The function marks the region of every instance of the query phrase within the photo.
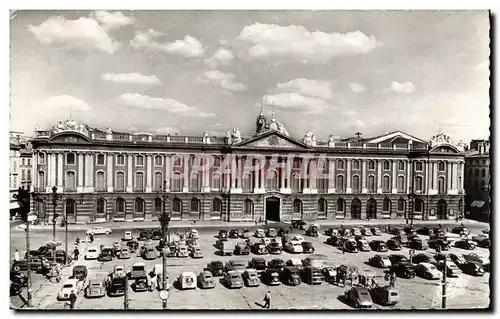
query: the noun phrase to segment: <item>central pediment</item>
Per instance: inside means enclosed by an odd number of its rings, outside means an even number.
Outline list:
[[[250,148],[278,148],[301,149],[309,149],[310,147],[302,143],[279,132],[275,131],[271,131],[256,136],[248,140],[242,142],[234,146],[237,147]]]

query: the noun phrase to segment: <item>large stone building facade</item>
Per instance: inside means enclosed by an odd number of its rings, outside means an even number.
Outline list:
[[[273,118],[269,120],[261,113],[257,118],[255,135],[244,139],[236,128],[225,137],[189,136],[117,133],[108,128],[103,131],[69,121],[61,122],[50,131],[36,130],[32,143],[33,149],[32,191],[34,195],[33,209],[42,221],[51,222],[54,207],[52,189],[56,185],[59,198],[55,210],[61,216],[66,215],[69,223],[157,220],[165,208],[173,220],[205,220],[250,221],[264,219],[288,222],[292,220],[409,218],[420,219],[452,219],[463,212],[464,194],[463,186],[464,156],[461,148],[449,142],[449,138],[441,134],[427,142],[400,131],[370,138],[357,137],[345,139],[330,136],[328,141],[318,141],[310,130],[301,140],[290,137],[284,126]]]
[[[490,153],[490,144],[488,140],[472,140],[469,149],[465,155],[465,180],[466,202],[466,210],[470,213],[469,216],[474,219],[485,220],[489,220],[490,186]]]

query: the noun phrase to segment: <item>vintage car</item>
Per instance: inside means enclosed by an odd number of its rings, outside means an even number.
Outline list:
[[[262,282],[268,285],[279,285],[281,284],[279,272],[275,269],[268,268],[262,275]]]
[[[117,255],[118,259],[129,259],[131,257],[130,254],[129,248],[126,246],[122,246],[119,251]]]
[[[371,249],[368,243],[365,239],[359,239],[361,240],[357,240],[357,246],[360,252],[361,251],[370,251]]]
[[[293,266],[298,268],[301,269],[303,268],[302,261],[301,259],[297,258],[293,258],[286,261],[286,263],[287,266]]]
[[[364,228],[360,228],[360,231],[362,236],[371,237],[372,235],[372,233],[370,229],[368,228],[362,227]]]
[[[386,243],[388,249],[395,251],[399,251],[403,248],[402,247],[400,243],[400,242],[393,239],[389,239]]]
[[[329,267],[323,267],[325,268],[321,269],[321,273],[323,277],[326,282],[332,283],[336,282],[337,270],[335,267],[327,266]]]
[[[440,253],[438,254],[434,254],[434,258],[437,262],[444,261],[446,258],[447,263],[454,263],[450,256],[448,254],[444,254]]]
[[[356,253],[359,251],[357,245],[356,241],[353,239],[351,238],[346,241],[345,240],[344,247],[345,251],[351,253]]]
[[[481,265],[485,265],[490,264],[490,262],[489,258],[484,257],[474,253],[470,253],[468,254],[463,254],[464,259],[469,262],[473,262],[477,263]]]
[[[72,258],[69,256],[66,257],[66,254],[64,250],[58,250],[60,249],[56,250],[55,249],[55,253],[53,250],[48,250],[45,255],[44,257],[50,261],[53,261],[54,259],[54,252],[55,254],[55,261],[62,264],[66,263],[66,260],[69,264],[71,262]]]
[[[374,236],[381,236],[382,234],[379,228],[375,227],[372,227],[370,230]]]
[[[400,234],[402,235],[397,235],[391,238],[392,239],[396,240],[400,242],[402,246],[406,246],[408,244],[409,240],[407,235],[405,234]]]
[[[419,276],[425,279],[433,280],[438,279],[442,279],[442,275],[443,275],[433,264],[425,262],[420,262],[415,268],[415,273]]]
[[[405,256],[401,254],[392,254],[388,257],[391,262],[392,265],[394,265],[398,263],[404,262],[408,263],[410,262],[408,258]]]
[[[149,230],[142,230],[139,235],[138,239],[139,241],[143,241],[148,240],[152,238],[152,232]]]
[[[350,229],[344,228],[341,226],[341,227],[338,231],[338,235],[341,236],[347,237],[352,236],[352,233]]]
[[[238,243],[237,243],[234,250],[234,254],[237,255],[249,255],[250,253],[250,248],[246,242],[240,242]]]
[[[469,235],[470,233],[469,229],[463,226],[458,226],[453,228],[452,227],[451,233],[456,234],[458,234]]]
[[[227,230],[221,229],[220,231],[219,229],[218,238],[221,239],[226,239],[228,238],[228,234]]]
[[[262,243],[267,247],[271,242],[271,238],[263,238],[259,241]]]
[[[448,256],[456,265],[460,267],[460,265],[465,263],[467,262],[465,258],[464,258],[462,254],[452,254],[454,253],[448,255]]]
[[[170,246],[165,247],[164,251],[162,251],[162,255],[164,252],[166,255],[166,257],[176,257],[177,255],[177,250],[178,246],[174,244],[168,245]]]
[[[86,260],[94,260],[98,258],[99,256],[98,247],[92,246],[87,248],[84,258]]]
[[[246,239],[246,238],[250,238],[251,237],[251,233],[249,229],[243,229],[241,235],[240,233],[240,237]]]
[[[264,243],[255,243],[252,247],[252,249],[253,253],[259,255],[263,255],[268,254],[268,251]]]
[[[188,246],[186,245],[179,245],[178,249],[177,250],[177,257],[181,258],[185,258],[188,257],[189,253]]]
[[[390,230],[390,234],[398,236],[396,235],[404,235],[402,234],[406,235],[406,234],[402,228],[398,227],[395,227]]]
[[[293,241],[292,241],[284,246],[284,250],[289,253],[295,254],[296,253],[303,253],[303,248],[301,244],[301,242]]]
[[[455,264],[451,262],[446,262],[447,277],[459,277],[459,275],[463,272]],[[445,266],[444,261],[440,261],[435,263],[434,264],[438,270],[444,273],[445,268],[443,267]]]
[[[491,247],[491,241],[489,237],[482,235],[478,235],[480,236],[475,236],[471,239],[476,243],[478,247],[489,248]]]
[[[223,281],[228,288],[242,288],[244,285],[242,275],[242,273],[235,271],[230,271],[226,272],[223,278]]]
[[[301,243],[305,240],[304,239],[301,235],[297,235],[293,236],[291,240],[297,242]]]
[[[297,220],[299,221],[295,220],[297,221],[292,221],[291,225],[292,225],[293,228],[305,229],[306,224],[307,224],[306,222],[302,220]]]
[[[272,259],[268,264],[268,268],[274,269],[281,273],[283,269],[286,265],[285,261],[281,259]]]
[[[403,226],[403,231],[409,236],[417,234],[416,233],[416,229],[412,226],[405,226],[404,228]]]
[[[362,235],[360,231],[360,228],[354,227],[355,228],[351,228],[352,235],[355,236],[360,236]]]
[[[190,254],[192,258],[203,258],[203,254],[202,251],[201,246],[197,245],[195,245],[191,247],[191,252]]]
[[[132,279],[147,277],[147,273],[145,267],[146,267],[144,263],[140,262],[142,263],[136,263],[132,265],[132,268],[129,274],[129,278]]]
[[[450,245],[449,245],[448,241],[445,240],[441,238],[437,238],[437,239],[427,241],[430,248],[435,249],[439,249],[443,251],[446,251],[450,249]]]
[[[465,263],[458,265],[457,266],[461,269],[463,273],[474,276],[482,276],[486,273],[485,272],[484,268],[480,264],[473,262],[466,261]]]
[[[420,254],[416,254],[411,257],[411,262],[414,264],[418,264],[423,262],[426,263],[434,263],[436,262],[435,258],[431,255],[426,253],[418,253]]]
[[[104,262],[105,261],[112,261],[113,259],[114,253],[114,249],[109,247],[106,247],[102,249],[98,257],[98,261]]]
[[[80,281],[86,281],[88,275],[88,271],[86,266],[82,265],[77,265],[73,267],[72,272],[72,278],[78,279]]]
[[[277,236],[282,237],[286,235],[289,235],[290,233],[290,229],[288,228],[279,228],[277,232]]]
[[[442,239],[448,241],[449,241],[446,235],[443,231],[439,230],[438,232],[437,230],[435,231],[429,235],[429,239],[431,240],[438,239]]]
[[[400,299],[400,295],[398,290],[389,286],[379,286],[370,288],[370,294],[373,302],[385,306],[393,306],[398,303]]]
[[[337,247],[341,247],[343,246],[346,239],[346,238],[338,236],[332,236],[328,238],[327,237],[326,244],[328,244]]]
[[[211,272],[213,276],[222,276],[224,271],[224,265],[222,262],[222,261],[217,260],[215,261],[211,261],[211,262],[207,264],[207,269]]]
[[[242,260],[229,260],[226,264],[225,266],[225,270],[226,272],[231,271],[235,271],[241,273],[242,273],[245,271],[246,267],[246,262]]]
[[[481,233],[485,234],[489,236],[490,234],[490,229],[483,229],[482,228]]]
[[[476,248],[476,244],[472,241],[467,239],[460,239],[462,240],[455,241],[454,244],[455,247],[468,250],[473,250]]]
[[[292,241],[291,237],[288,235],[284,235],[281,239],[282,246],[284,247],[284,246]]]
[[[306,236],[317,237],[319,236],[319,227],[316,225],[310,225],[306,230]]]
[[[326,229],[325,229],[323,233],[325,234],[323,235],[330,236],[334,236],[338,235],[338,230],[335,229],[331,227]]]
[[[162,229],[157,228],[155,229],[153,229],[151,233],[151,239],[154,240],[158,240],[162,239],[163,235],[162,231],[160,230]]]
[[[96,235],[108,235],[112,233],[111,229],[102,227],[92,227],[92,228],[87,230],[86,233],[86,234],[91,235],[89,234]]]
[[[198,282],[198,286],[203,289],[208,289],[215,288],[215,281],[213,276],[211,272],[207,270],[204,270],[200,272],[197,278]]]
[[[266,236],[271,238],[275,238],[277,236],[277,232],[276,229],[272,228],[268,228],[270,229],[267,229]]]
[[[427,250],[429,247],[429,245],[424,241],[420,239],[414,238],[408,242],[408,248],[412,249],[421,250]]]
[[[159,253],[155,248],[143,248],[141,254],[142,258],[146,260],[153,260],[157,258]]]
[[[277,243],[280,248],[283,249],[283,246],[282,241],[276,238],[271,238],[270,240],[270,244],[273,243]]]
[[[121,248],[121,243],[119,241],[115,241],[114,243],[113,241],[113,247],[112,245],[113,252],[113,256],[117,256]]]
[[[388,268],[392,265],[390,259],[386,256],[377,254],[372,257],[369,258],[368,263],[373,266],[381,268]]]
[[[129,249],[130,253],[135,253],[139,247],[139,243],[137,241],[133,240],[132,241],[128,241],[126,244],[126,245]]]
[[[195,239],[199,239],[200,237],[198,231],[195,229],[191,229],[189,235],[190,238]]]
[[[126,276],[125,266],[121,265],[116,265],[113,270],[109,275],[111,278],[124,277]]]
[[[431,229],[427,227],[422,227],[416,230],[417,235],[418,234],[428,236],[431,234]]]
[[[197,283],[196,275],[192,272],[182,272],[178,278],[178,285],[181,290],[190,289],[196,289]]]
[[[307,257],[302,260],[302,266],[305,267],[312,267],[322,269],[323,267],[323,263],[318,259],[314,257]]]
[[[280,245],[276,242],[271,242],[267,247],[268,252],[271,254],[281,254],[282,251]]]
[[[288,266],[284,267],[281,273],[281,280],[284,284],[292,286],[296,286],[300,284],[302,280],[301,279],[300,273],[301,269],[298,268],[293,266]]]
[[[314,253],[315,251],[315,250],[312,243],[310,242],[302,242],[301,244],[303,249],[303,253]]]
[[[107,293],[109,297],[116,296],[121,296],[125,294],[126,285],[126,278],[124,277],[118,277],[114,278],[111,278],[107,281],[106,286]]]
[[[131,286],[132,290],[135,292],[147,291],[149,289],[148,278],[146,277],[141,277],[135,279]]]
[[[260,285],[260,283],[257,270],[253,269],[246,269],[242,276],[244,283],[247,287],[256,287]]]
[[[105,279],[103,278],[93,278],[88,281],[88,285],[85,288],[84,292],[84,296],[87,298],[97,298],[104,297],[106,292],[105,283]]]
[[[407,279],[416,277],[415,276],[415,267],[414,265],[409,263],[410,262],[399,262],[395,264],[394,263],[391,265],[390,270],[396,274],[396,276]]]
[[[353,287],[346,291],[345,290],[344,296],[347,302],[354,306],[356,308],[371,308],[373,304],[372,299],[369,292],[367,288],[363,287]]]
[[[265,238],[265,233],[264,229],[256,229],[254,235],[257,238]]]
[[[122,236],[122,241],[129,241],[133,240],[132,231],[125,231],[124,234],[123,238]]]
[[[374,240],[369,242],[370,247],[373,251],[382,252],[387,252],[388,250],[388,248],[385,242],[381,240]]]
[[[58,295],[57,299],[60,300],[69,300],[71,292],[74,292],[77,296],[83,288],[83,282],[78,280],[79,279],[68,279],[63,283],[62,287],[59,292]]]
[[[265,271],[267,267],[267,263],[265,259],[260,257],[255,257],[251,259],[248,265],[248,269],[249,268],[255,269],[258,273],[259,272]]]
[[[229,232],[228,237],[231,238],[237,238],[239,237],[238,230],[236,229],[231,229]]]

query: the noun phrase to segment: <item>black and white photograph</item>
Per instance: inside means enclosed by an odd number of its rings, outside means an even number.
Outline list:
[[[9,180],[10,214],[9,237],[10,309],[16,313],[32,310],[100,311],[109,310],[239,310],[267,312],[282,310],[487,310],[492,308],[490,266],[490,164],[490,97],[491,11],[485,10],[31,10],[10,10],[9,53]]]

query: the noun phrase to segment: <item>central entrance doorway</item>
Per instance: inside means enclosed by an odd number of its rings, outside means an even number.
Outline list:
[[[280,199],[276,197],[270,197],[266,199],[266,220],[275,221],[279,222],[280,220]]]

